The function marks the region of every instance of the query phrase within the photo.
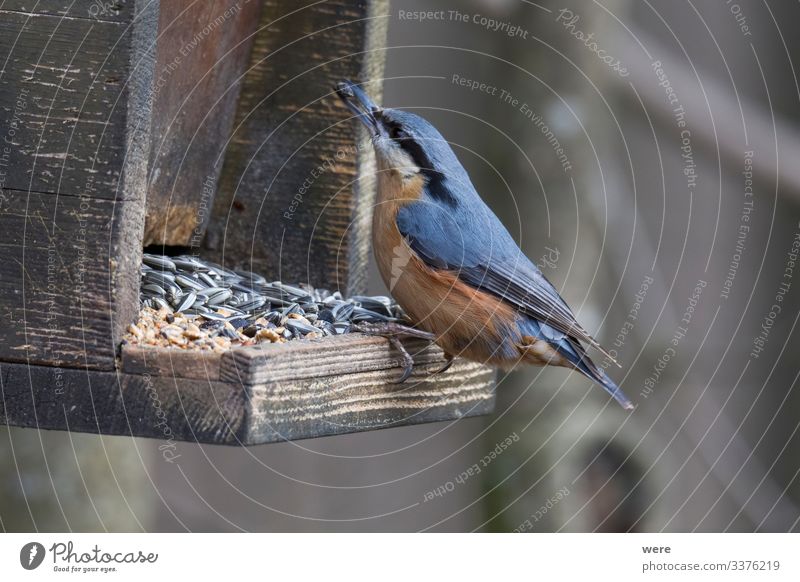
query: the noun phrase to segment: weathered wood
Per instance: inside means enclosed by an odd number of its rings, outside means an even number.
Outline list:
[[[111,369],[121,333],[138,311],[138,288],[149,136],[153,57],[158,2],[143,0],[124,5],[124,21],[119,23],[0,10],[0,56],[7,64],[0,81],[0,131],[6,132],[0,154],[0,228],[4,234],[0,287],[0,309],[4,324],[0,329],[0,359],[58,366],[82,366]]]
[[[254,387],[250,392],[252,409],[247,428],[248,439],[256,438],[260,442],[275,442],[439,421],[450,420],[491,413],[494,406],[493,384],[494,372],[490,369],[462,360],[446,373],[439,376],[429,376],[427,371],[418,371],[402,386],[389,383],[397,377],[398,372],[384,370],[326,378],[269,383]]]
[[[347,292],[361,291],[365,285],[370,233],[369,223],[374,193],[374,169],[371,149],[356,124],[345,120],[351,116],[332,91],[335,83],[343,78],[380,79],[382,74],[388,5],[387,0],[333,0],[323,3],[298,3],[285,0],[265,0],[247,74],[242,89],[231,143],[227,152],[212,215],[204,245],[218,261],[227,265],[270,274],[284,280],[307,281],[316,286],[335,286]],[[369,90],[379,98],[380,84],[375,83]]]
[[[356,371],[329,366],[337,371],[323,377],[321,366],[299,369],[296,377],[288,377],[285,370],[278,369],[274,378],[268,376],[267,360],[252,359],[259,373],[243,371],[243,379],[258,379],[256,383],[217,380],[223,356],[202,352],[123,346],[122,372],[83,371],[0,363],[1,396],[0,423],[24,426],[224,444],[260,444],[458,418],[492,412],[494,370],[460,359],[444,374],[428,375],[445,361],[440,350],[432,348],[418,359],[413,376],[403,385],[390,384],[399,374],[397,355],[385,340],[354,335],[348,338],[332,338],[311,342],[293,342],[273,352],[283,352],[280,362],[318,359],[335,350],[348,355],[350,346],[365,350],[372,369]]]
[[[0,264],[0,358],[4,360],[70,366],[113,367],[115,348],[125,322],[133,319],[138,308],[138,267],[124,263],[131,254],[125,235],[131,211],[141,214],[142,202],[130,201],[123,204],[99,198],[62,196],[6,190],[0,193],[0,232],[5,233],[1,247],[3,260]]]
[[[5,139],[1,151],[5,173],[0,188],[78,195],[93,185],[97,197],[123,199],[132,193],[119,191],[126,146],[129,88],[126,84],[131,68],[133,27],[128,26],[133,21],[132,7],[126,10],[129,22],[108,22],[0,10],[0,58],[5,65],[0,81],[0,123]]]
[[[154,92],[150,170],[144,240],[145,246],[150,244],[199,247],[210,215],[224,153],[234,118],[241,79],[245,71],[260,10],[260,1],[231,0],[208,2],[193,0],[172,0],[161,4]]]
[[[387,342],[384,338],[366,336],[361,334],[349,334],[311,341],[296,341],[283,344],[263,344],[258,346],[231,350],[221,360],[220,380],[254,385],[266,382],[279,382],[284,380],[314,378],[325,378],[336,375],[399,368],[401,364],[401,355],[393,348],[387,349]],[[442,366],[445,362],[441,348],[419,340],[404,340],[404,345],[414,359],[416,366],[425,366],[434,369]]]
[[[142,347],[135,345],[124,345],[121,351],[121,370],[128,374],[170,377],[216,381],[220,380],[220,376],[223,354],[212,352],[206,352],[200,353],[194,350],[173,350],[155,349],[151,347]]]
[[[13,11],[28,14],[34,14],[49,15],[74,19],[89,19],[95,21],[126,22],[130,20],[130,15],[134,8],[134,2],[130,0],[84,0],[80,1],[70,0],[3,0],[2,11]]]
[[[0,364],[3,398],[0,402],[0,424],[103,434],[138,436],[204,442],[236,442],[236,435],[242,436],[246,418],[246,393],[242,388],[216,382],[199,382],[195,380],[153,377],[145,375],[123,375],[110,372],[82,370],[15,364]]]
[[[218,380],[246,385],[251,385],[297,379],[326,378],[337,375],[398,368],[401,364],[400,354],[382,338],[353,333],[317,340],[303,340],[277,344],[267,343],[251,347],[237,347],[221,354],[209,351],[170,349],[159,349],[131,344],[123,346],[121,371],[134,374],[145,374],[186,378]],[[441,349],[420,340],[404,340],[404,345],[414,359],[416,365],[435,369],[445,363]]]

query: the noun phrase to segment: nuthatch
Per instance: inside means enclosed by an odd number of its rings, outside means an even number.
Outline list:
[[[618,386],[586,355],[582,341],[615,361],[581,325],[553,286],[519,248],[509,233],[480,197],[448,143],[429,122],[415,114],[376,106],[359,86],[348,80],[337,84],[337,94],[370,132],[378,167],[378,197],[373,217],[373,246],[381,276],[422,337],[431,337],[444,351],[450,362],[455,355],[507,369],[520,363],[562,366],[576,370],[599,384],[627,410],[634,407]]]

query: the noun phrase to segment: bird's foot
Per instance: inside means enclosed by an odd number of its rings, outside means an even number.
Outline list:
[[[418,338],[433,342],[437,338],[434,334],[395,322],[371,323],[357,323],[353,326],[355,330],[365,334],[370,335],[389,338],[390,337],[401,337],[401,336]]]
[[[433,342],[437,338],[434,334],[420,330],[394,322],[387,322],[385,323],[361,323],[354,326],[354,330],[369,335],[383,337],[387,339],[391,344],[401,354],[403,371],[399,379],[391,383],[400,384],[406,381],[410,376],[413,371],[414,362],[412,357],[403,345],[399,338],[402,337],[413,337]],[[449,367],[449,362],[445,368]]]
[[[444,365],[437,369],[430,372],[429,371],[429,375],[437,375],[446,372],[452,365],[456,357],[446,352],[445,355],[446,361]]]

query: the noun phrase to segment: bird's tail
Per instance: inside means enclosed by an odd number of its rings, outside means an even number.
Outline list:
[[[634,410],[634,405],[612,379],[588,357],[579,343],[569,338],[565,338],[566,342],[562,341],[556,348],[562,355],[566,357],[575,368],[585,376],[601,385],[625,410]],[[565,346],[561,345],[564,343],[568,344]]]
[[[582,373],[598,383],[626,410],[633,410],[635,406],[616,383],[601,369],[591,364],[597,370],[594,372],[578,368]]]
[[[606,373],[591,360],[578,340],[556,330],[547,324],[531,319],[523,319],[518,326],[523,338],[543,340],[564,359],[557,364],[577,370],[585,376],[600,385],[626,410],[631,410],[635,407],[623,392]],[[542,365],[538,358],[530,362]],[[528,346],[536,344],[534,342],[527,341]]]
[[[543,323],[530,319],[520,324],[523,337],[530,337],[545,341],[567,361],[559,364],[576,370],[591,380],[599,384],[626,410],[633,410],[633,404],[624,393],[604,371],[589,358],[579,341],[564,334]],[[538,363],[534,359],[533,363]]]

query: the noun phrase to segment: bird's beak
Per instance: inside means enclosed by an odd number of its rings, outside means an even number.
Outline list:
[[[375,136],[380,135],[380,125],[377,118],[381,110],[367,95],[358,85],[349,80],[345,80],[338,83],[336,87],[336,92],[346,105],[370,131]]]

